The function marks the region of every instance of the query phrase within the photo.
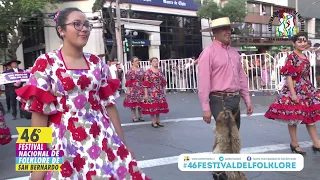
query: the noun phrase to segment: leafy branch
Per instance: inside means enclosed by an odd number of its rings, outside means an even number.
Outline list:
[[[213,0],[204,0],[201,4],[201,0],[195,0],[195,2],[199,5],[199,9],[197,12],[197,16],[201,18],[207,19],[209,24],[211,20],[223,17],[229,17],[231,22],[244,22],[244,20],[247,14],[246,11],[246,0],[227,0],[229,1],[224,4],[220,3],[219,4],[217,3]]]

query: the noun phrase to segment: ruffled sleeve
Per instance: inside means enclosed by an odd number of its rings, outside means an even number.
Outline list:
[[[39,56],[36,61],[30,73],[30,77],[28,83],[24,86],[20,88],[16,89],[17,96],[17,100],[19,100],[22,104],[21,109],[31,112],[36,112],[47,115],[52,115],[57,113],[57,107],[56,109],[57,102],[57,98],[50,92],[51,88],[51,83],[50,72],[51,68],[50,64],[48,60],[50,56],[42,54],[44,55]]]
[[[126,76],[126,81],[125,86],[128,87],[132,87],[134,82],[134,78],[133,77],[134,73],[133,75],[132,70],[130,70],[126,73],[125,78]]]
[[[151,77],[151,73],[149,72],[152,70],[147,70],[144,75],[143,85],[145,88],[149,88],[152,87]]]
[[[109,70],[109,66],[105,64],[101,61],[102,65],[101,72],[101,77],[102,77],[101,81],[101,85],[99,91],[99,96],[101,101],[101,105],[105,107],[110,105],[114,105],[116,102],[116,98],[120,97],[119,96],[118,91],[117,91],[120,85],[120,80],[118,79],[111,79],[111,75]]]
[[[294,77],[297,76],[299,71],[298,72],[298,68],[296,65],[295,67],[296,61],[292,54],[291,54],[287,57],[285,65],[281,68],[280,73],[281,75],[286,76],[290,76]]]

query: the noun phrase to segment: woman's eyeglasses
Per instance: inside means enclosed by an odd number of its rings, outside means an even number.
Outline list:
[[[76,22],[72,22],[64,25],[73,25],[76,30],[78,31],[82,31],[83,27],[86,27],[88,31],[91,31],[93,27],[93,25],[91,23],[87,22],[83,23],[75,21]]]

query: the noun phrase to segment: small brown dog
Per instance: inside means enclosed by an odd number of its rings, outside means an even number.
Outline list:
[[[236,122],[233,115],[231,111],[228,110],[220,112],[216,120],[216,125],[214,129],[215,135],[215,140],[213,148],[213,152],[216,154],[240,154],[241,146],[241,142],[238,128],[237,127]],[[247,180],[247,179],[246,175],[242,172],[236,171],[227,171],[225,172],[215,172],[213,176],[215,180]]]

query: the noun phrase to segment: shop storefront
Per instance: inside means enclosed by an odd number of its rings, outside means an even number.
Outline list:
[[[259,53],[267,53],[265,52],[271,53],[269,52],[276,53],[282,51],[282,49],[286,48],[288,49],[292,49],[292,43],[291,39],[283,37],[240,37],[238,38],[234,38],[232,42],[233,46],[240,47],[242,51],[247,51]]]
[[[152,0],[148,1],[132,0],[130,2],[131,9],[130,13],[123,13],[122,19],[125,29],[131,31],[136,31],[138,35],[132,38],[133,42],[132,47],[128,47],[134,56],[138,56],[140,59],[145,60],[154,56],[161,58],[159,59],[185,58],[198,57],[202,50],[201,20],[196,16],[196,12],[199,7],[191,0],[169,1],[171,0],[163,1],[158,1]],[[111,33],[106,33],[105,36],[107,40],[107,46],[108,50],[111,50],[112,42],[112,38]],[[106,20],[109,18],[105,8],[103,11]],[[131,57],[131,52],[127,52],[127,59]],[[140,34],[144,34],[143,38]]]
[[[23,42],[23,50],[24,68],[26,69],[33,66],[34,63],[38,56],[46,52],[45,47],[46,49],[45,43],[45,39],[43,23],[41,20],[39,22],[36,17],[35,19],[30,19],[30,21],[24,22],[23,21],[22,29],[24,36],[29,37],[24,41]]]
[[[160,59],[179,58],[190,58],[194,56],[198,57],[202,50],[202,37],[200,32],[201,28],[201,20],[197,17],[192,17],[182,16],[167,14],[159,14],[155,13],[134,11],[131,17],[137,19],[142,19],[162,21],[160,25],[160,38],[161,42],[160,49]]]

